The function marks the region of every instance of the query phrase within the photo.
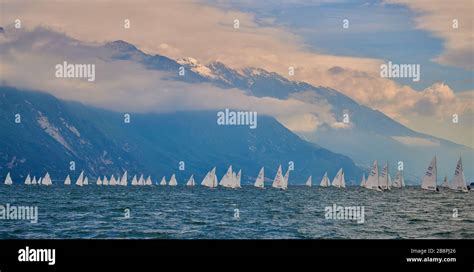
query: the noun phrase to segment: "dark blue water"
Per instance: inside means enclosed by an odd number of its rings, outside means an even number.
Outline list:
[[[0,220],[0,238],[34,239],[39,238],[123,238],[230,239],[250,239],[295,238],[299,239],[322,238],[447,238],[451,239],[474,238],[474,192],[462,193],[445,190],[438,193],[423,191],[417,187],[380,193],[353,187],[344,189],[292,186],[286,192],[272,189],[260,190],[247,185],[238,190],[220,188],[212,190],[199,186],[195,188],[154,186],[100,187],[93,185],[83,187],[56,185],[51,187],[18,185],[6,186],[2,184],[0,188],[0,205],[37,206],[39,215],[37,224],[22,220]],[[361,224],[347,220],[330,220],[325,218],[324,208],[334,204],[345,206],[363,206],[365,211],[365,222]],[[130,218],[125,218],[125,208],[130,210]],[[453,209],[458,209],[458,218],[453,218]],[[235,217],[237,208],[239,217]]]

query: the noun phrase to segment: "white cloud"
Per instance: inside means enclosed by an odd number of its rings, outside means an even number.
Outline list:
[[[425,147],[434,146],[438,146],[440,145],[439,141],[416,137],[402,136],[393,136],[392,138],[403,144],[411,146],[427,146]]]

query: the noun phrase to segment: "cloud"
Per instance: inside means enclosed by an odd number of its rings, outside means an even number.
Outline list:
[[[393,136],[392,138],[403,144],[411,146],[427,146],[425,147],[434,146],[438,146],[440,145],[439,141],[416,137],[402,136]]]
[[[222,89],[206,83],[189,83],[170,80],[171,75],[166,72],[147,69],[140,64],[130,61],[112,59],[108,50],[101,46],[86,44],[56,32],[43,28],[37,28],[33,31],[14,31],[7,29],[6,34],[0,42],[0,50],[2,81],[6,84],[21,88],[45,91],[61,99],[78,101],[88,104],[120,112],[165,112],[199,110],[221,110],[226,108],[253,111],[259,114],[274,116],[291,130],[315,131],[321,124],[334,122],[330,107],[324,100],[317,103],[308,103],[291,97],[286,100],[267,97],[260,98],[247,95],[245,91],[237,89]],[[96,73],[94,82],[90,82],[85,79],[67,79],[55,77],[55,66],[65,61],[71,64],[94,64]]]
[[[473,33],[474,29],[472,13],[474,9],[474,2],[471,0],[445,1],[440,0],[434,1],[420,1],[398,0],[387,0],[388,3],[404,4],[416,12],[418,16],[415,21],[416,25],[419,29],[427,30],[431,32],[436,36],[444,40],[444,52],[433,60],[439,63],[452,66],[460,67],[471,70],[474,70],[474,56],[473,52],[474,44],[474,38]],[[453,28],[453,20],[458,20],[458,28]]]

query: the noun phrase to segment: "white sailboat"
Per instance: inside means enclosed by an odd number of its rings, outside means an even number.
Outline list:
[[[113,186],[117,185],[117,181],[114,176],[115,175],[112,175],[109,181],[109,185],[112,186]]]
[[[330,181],[327,175],[327,173],[326,171],[320,183],[320,186],[323,187],[329,187],[330,185]]]
[[[143,186],[145,184],[145,180],[144,179],[143,174],[141,174],[138,180],[138,185]]]
[[[287,185],[284,176],[282,175],[282,171],[281,164],[278,168],[278,169],[272,184],[272,187],[275,188],[286,190],[287,189]]]
[[[109,182],[106,176],[105,175],[102,181],[102,185],[107,186],[109,185]]]
[[[89,177],[85,176],[83,181],[83,185],[88,185],[88,178]]]
[[[207,174],[201,183],[201,185],[211,188],[214,188],[218,186],[218,183],[216,173],[216,167],[214,167],[211,171],[207,173]]]
[[[32,185],[36,185],[37,183],[36,177],[34,176],[31,183]]]
[[[100,177],[98,177],[96,183],[96,185],[101,186],[102,185],[102,181]]]
[[[47,172],[42,180],[42,184],[48,186],[52,185],[52,181],[50,176],[48,172]]]
[[[450,184],[449,184],[447,175],[446,174],[443,180],[443,182],[440,186],[440,187],[445,188],[450,188]]]
[[[69,175],[68,174],[64,181],[64,185],[71,185],[71,180]]]
[[[390,190],[389,181],[389,175],[388,162],[386,162],[383,168],[379,178],[379,187],[383,190]]]
[[[128,180],[127,182],[128,175],[127,171],[125,171],[120,180],[120,181],[119,185],[123,186],[127,186]]]
[[[193,175],[191,175],[191,176],[188,181],[187,180],[186,186],[195,186],[195,181]]]
[[[366,182],[365,173],[363,173],[363,175],[360,185],[361,187],[365,187],[366,186]]]
[[[310,175],[305,184],[306,186],[311,187],[312,187],[312,176]]]
[[[237,175],[234,180],[234,184],[233,188],[241,188],[241,170],[240,169],[238,173],[237,174]]]
[[[290,169],[287,169],[287,173],[286,171],[284,178],[286,186],[287,188],[289,180]]]
[[[455,168],[454,176],[450,184],[450,189],[451,189],[464,192],[468,192],[467,184],[465,180],[465,177],[463,171],[462,159],[460,157],[457,163],[456,170]]]
[[[8,172],[6,178],[4,182],[5,185],[12,185],[13,183],[12,178],[11,180],[10,172]]]
[[[430,163],[426,172],[422,180],[421,188],[426,190],[437,191],[438,191],[437,186],[437,169],[436,156],[435,156]]]
[[[167,182],[165,177],[164,175],[160,183],[161,186],[166,186],[167,184]]]
[[[153,185],[152,184],[151,176],[148,176],[145,182],[145,185],[149,186]]]
[[[264,188],[264,167],[262,167],[261,170],[260,170],[258,175],[254,184],[255,187],[260,188]]]
[[[136,175],[134,175],[132,179],[131,185],[134,186],[138,185],[138,181]]]
[[[379,186],[379,177],[378,164],[377,160],[375,160],[372,167],[371,171],[368,178],[367,179],[365,184],[365,188],[378,191],[382,191],[380,187]]]
[[[38,185],[42,185],[42,177],[40,177],[37,182]]]
[[[234,184],[234,177],[232,167],[232,165],[230,165],[226,173],[222,178],[219,184],[221,186],[228,188],[233,188]]]
[[[344,173],[342,168],[340,168],[333,180],[332,182],[332,186],[339,188],[345,188],[345,182]]]
[[[79,186],[83,186],[84,171],[82,171],[79,176],[77,180],[76,181],[76,185]]]
[[[25,183],[23,184],[27,185],[31,185],[31,179],[30,174],[28,174],[25,180]]]
[[[178,185],[177,182],[175,175],[175,173],[174,175],[173,173],[171,177],[168,185],[171,186],[176,186]]]
[[[394,181],[393,183],[393,187],[396,188],[401,188],[405,187],[404,178],[401,170],[398,170]]]

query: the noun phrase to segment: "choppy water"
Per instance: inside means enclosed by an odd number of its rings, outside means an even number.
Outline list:
[[[238,190],[220,188],[212,190],[199,186],[195,188],[154,186],[100,187],[92,185],[83,187],[56,185],[51,187],[18,185],[6,186],[2,184],[0,188],[0,205],[13,205],[38,206],[39,217],[37,224],[16,220],[0,220],[0,238],[34,238],[139,238],[214,239],[331,238],[453,238],[474,238],[474,192],[461,193],[444,190],[439,193],[422,191],[418,188],[409,188],[382,193],[365,190],[358,187],[352,187],[344,189],[295,186],[290,186],[288,192],[271,189],[261,190],[248,186]],[[353,221],[325,219],[325,207],[335,204],[345,206],[363,206],[365,211],[365,221],[362,225]],[[124,209],[129,209],[131,217],[126,219]],[[458,218],[453,218],[453,209],[458,209]],[[239,218],[234,217],[238,208]]]

